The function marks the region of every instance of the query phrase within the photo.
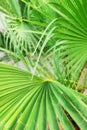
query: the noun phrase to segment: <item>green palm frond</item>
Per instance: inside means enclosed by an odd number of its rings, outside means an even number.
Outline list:
[[[87,52],[86,54],[87,46],[87,31],[86,26],[87,28],[87,21],[86,23],[87,18],[86,13],[87,15],[87,4],[86,0],[67,0],[60,0],[57,2],[50,2],[49,0],[48,6],[54,11],[59,14],[58,25],[59,25],[56,31],[57,31],[56,37],[59,39],[54,47],[56,50],[57,52],[60,47],[61,55],[60,53],[60,57],[63,59],[63,63],[66,63],[67,68],[69,73],[72,73],[72,77],[75,79],[79,79],[77,78],[79,77],[81,72],[87,61]]]
[[[71,117],[78,125],[82,130],[86,130],[87,126],[87,102],[84,101],[87,100],[87,97],[72,90],[67,88],[55,80],[43,78],[42,79],[36,76],[35,75],[33,79],[31,79],[31,74],[17,68],[0,63],[0,129],[6,130],[13,129],[21,130],[25,129],[32,130],[48,130],[48,129],[52,130],[56,130],[60,129],[60,124],[62,124],[62,127],[66,130],[74,130],[74,127],[71,121],[67,116],[68,113]]]
[[[19,0],[14,0],[16,1],[12,0],[3,0],[5,1],[1,0],[0,3],[0,11],[8,15],[18,17],[20,18],[21,16],[21,12],[19,4]]]
[[[13,50],[17,53],[20,49],[23,54],[30,52],[30,53],[34,52],[37,47],[37,50],[41,50],[42,46],[45,42],[44,42],[47,36],[51,29],[55,26],[56,28],[54,32],[52,32],[53,37],[52,39],[51,37],[49,42],[48,40],[44,48],[46,48],[47,52],[47,58],[50,54],[50,58],[53,54],[56,55],[56,52],[60,51],[60,56],[62,66],[65,66],[65,74],[66,72],[66,67],[67,69],[67,74],[69,78],[71,75],[71,80],[78,82],[81,72],[85,65],[87,61],[86,48],[87,48],[86,39],[86,24],[85,20],[86,16],[86,10],[85,6],[86,6],[85,1],[73,2],[69,0],[65,0],[56,2],[48,1],[45,2],[41,0],[33,1],[29,1],[23,0],[21,1],[28,10],[28,12],[32,12],[27,16],[27,11],[25,11],[26,17],[15,18],[11,19],[12,21],[10,22],[5,34],[5,38],[7,49],[9,49]],[[57,21],[46,31],[44,31],[49,25],[54,18],[57,18]],[[36,54],[34,55],[38,57],[34,68],[35,68],[36,71],[36,68],[40,54]],[[61,75],[63,78],[67,80],[67,77],[65,77]],[[52,9],[51,11],[51,15],[49,14],[50,12],[50,8]],[[49,16],[49,21],[47,21],[47,20]],[[49,8],[46,10],[47,6]],[[42,24],[42,20],[43,22],[45,24]],[[20,4],[20,8],[21,8],[21,4]],[[59,71],[56,73],[59,73],[60,69]],[[59,78],[60,74],[58,74]]]
[[[43,16],[46,18],[48,16],[44,16],[44,14],[46,13],[43,13],[39,14],[44,9],[40,10],[40,9],[32,9],[34,8],[33,6],[31,10],[31,8],[28,9],[28,12],[31,12],[32,11],[32,13],[30,13],[30,17],[29,14],[27,17],[27,13],[25,10],[25,17],[24,14],[20,17],[16,16],[15,18],[14,16],[10,17],[10,14],[6,15],[6,18],[10,19],[7,21],[7,25],[4,33],[6,48],[12,50],[16,52],[20,50],[24,53],[24,54],[29,52],[31,53],[35,51],[37,47],[36,47],[39,43],[39,47],[37,48],[40,50],[42,45],[40,45],[40,43],[43,44],[44,44],[45,38],[48,34],[49,32],[52,28],[53,27],[53,22],[51,21],[55,21],[55,17],[50,19],[48,23],[46,19],[44,23],[43,24],[39,18],[39,16]],[[35,13],[37,12],[39,15],[38,16],[36,19]],[[27,3],[24,3],[24,7],[28,6],[26,7],[28,8],[29,6],[25,4]],[[21,8],[22,8],[20,3],[19,6]],[[38,10],[40,11],[39,13],[38,11]],[[32,15],[33,12],[33,17]],[[52,25],[52,26],[51,28],[51,25]],[[13,16],[13,13],[12,14]]]

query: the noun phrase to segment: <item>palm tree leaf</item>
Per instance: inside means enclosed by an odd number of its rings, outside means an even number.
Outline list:
[[[16,1],[12,0],[4,0],[6,1],[1,0],[0,3],[0,11],[4,12],[4,13],[12,16],[19,17],[20,19],[21,15],[21,12],[19,2],[19,0],[14,0]]]
[[[59,130],[60,128],[60,124],[62,124],[62,127],[66,130],[74,130],[74,127],[69,117],[67,117],[67,113],[69,114],[72,119],[76,122],[81,129],[86,130],[87,126],[87,102],[84,101],[87,100],[87,97],[74,91],[74,90],[67,88],[63,85],[60,83],[56,81],[51,79],[41,78],[34,75],[33,79],[31,79],[33,75],[28,72],[22,70],[5,64],[0,63],[0,129],[20,129],[39,130],[49,130],[47,129],[54,130],[52,129]]]
[[[86,19],[87,21],[87,17],[86,15],[87,11],[87,7],[86,0],[76,0],[78,1],[72,0],[64,0],[60,1],[60,0],[57,2],[58,1],[50,2],[49,0],[48,5],[53,11],[54,11],[59,14],[58,27],[56,31],[57,31],[56,37],[59,39],[59,43],[58,40],[55,46],[54,44],[54,48],[58,51],[59,47],[61,52],[60,56],[63,60],[63,63],[67,63],[66,66],[68,69],[69,75],[71,72],[73,79],[77,81],[81,73],[81,72],[85,65],[87,61],[87,52],[86,54],[87,44],[86,42],[87,38],[87,29],[86,31],[87,24]],[[60,46],[60,41],[62,41],[62,43]],[[64,41],[66,42],[63,42]]]

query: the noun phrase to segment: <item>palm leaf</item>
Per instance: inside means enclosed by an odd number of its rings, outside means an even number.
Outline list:
[[[20,19],[21,15],[21,12],[19,4],[19,0],[14,0],[16,1],[12,0],[4,0],[6,1],[1,0],[0,3],[0,11],[2,11],[2,12],[7,14],[11,16],[19,17]]]
[[[61,123],[64,130],[74,130],[74,127],[70,119],[70,118],[67,117],[67,112],[82,130],[86,130],[87,126],[87,102],[84,101],[87,100],[87,97],[74,91],[71,89],[66,88],[60,83],[56,81],[51,79],[41,78],[34,76],[32,80],[31,78],[31,74],[15,67],[0,63],[0,129],[4,129],[2,130],[9,129],[16,129],[20,130],[24,129],[33,130],[46,130],[50,129],[51,130],[55,129],[56,130],[60,129],[60,123]]]
[[[54,48],[58,51],[59,47],[61,52],[60,56],[63,60],[63,63],[67,63],[66,66],[68,69],[69,75],[71,72],[73,79],[77,81],[81,73],[81,72],[85,65],[87,61],[87,52],[86,54],[87,46],[87,42],[86,44],[87,36],[87,29],[86,31],[87,23],[86,21],[87,17],[86,15],[87,11],[87,7],[86,0],[73,0],[75,1],[69,0],[64,0],[60,1],[61,0],[57,1],[51,2],[49,0],[48,5],[53,11],[54,11],[59,14],[58,27],[56,31],[57,31],[57,35],[56,37],[60,40],[58,41],[57,42],[55,46],[54,44]],[[60,43],[61,41],[61,45]],[[53,49],[53,46],[52,47]]]

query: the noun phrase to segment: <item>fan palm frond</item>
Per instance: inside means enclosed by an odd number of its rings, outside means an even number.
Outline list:
[[[33,79],[31,79],[31,74],[17,68],[0,63],[0,112],[1,110],[0,117],[0,129],[4,129],[2,130],[9,129],[23,129],[34,130],[38,129],[39,130],[46,130],[50,129],[51,130],[55,129],[56,130],[60,129],[60,124],[62,124],[62,127],[66,130],[74,130],[74,127],[71,121],[67,116],[68,113],[72,119],[76,122],[81,129],[86,130],[87,126],[87,102],[84,101],[87,100],[87,97],[72,90],[67,88],[60,83],[52,79],[40,78],[36,76],[35,75]]]
[[[58,28],[57,29],[57,36],[55,36],[59,39],[54,47],[56,50],[56,51],[60,48],[61,53],[60,56],[63,60],[64,64],[65,62],[69,73],[72,73],[72,77],[75,79],[78,79],[83,68],[86,64],[87,60],[87,52],[86,54],[87,46],[87,28],[86,30],[87,24],[86,20],[87,18],[86,14],[87,12],[87,5],[86,0],[82,1],[83,0],[73,0],[75,1],[69,0],[64,0],[60,1],[52,2],[49,1],[48,6],[54,11],[59,14],[58,24],[59,24]]]

